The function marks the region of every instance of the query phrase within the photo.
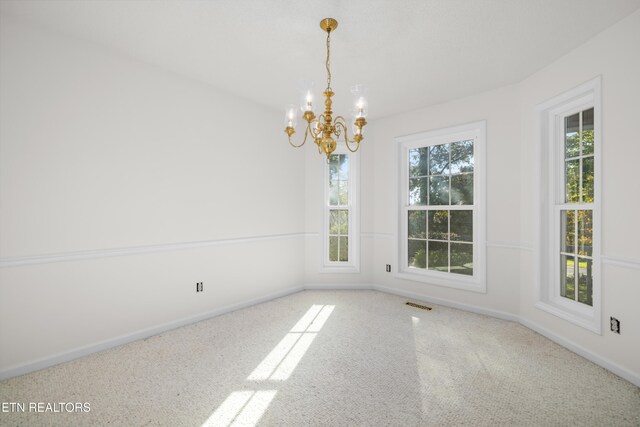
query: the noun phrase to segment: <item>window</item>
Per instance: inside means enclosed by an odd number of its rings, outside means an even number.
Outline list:
[[[347,153],[337,150],[330,157],[325,166],[325,195],[324,230],[323,271],[328,272],[359,272],[359,244],[357,198],[357,186],[358,156],[352,153]]]
[[[600,120],[600,80],[596,79],[540,106],[542,163],[541,190],[541,229],[538,253],[540,274],[538,307],[549,312],[600,334],[599,239],[600,174],[599,159],[601,142]]]
[[[485,292],[484,269],[485,246],[484,239],[484,143],[485,123],[481,122],[462,126],[414,135],[397,139],[399,150],[400,193],[398,231],[398,248],[399,276],[403,278],[481,292]]]

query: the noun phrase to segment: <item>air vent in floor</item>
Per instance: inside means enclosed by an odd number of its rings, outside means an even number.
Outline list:
[[[406,305],[421,309],[429,311],[433,309],[432,308],[427,306],[411,302],[406,302]]]

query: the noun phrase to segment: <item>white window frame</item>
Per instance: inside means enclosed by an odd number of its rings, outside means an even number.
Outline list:
[[[536,247],[536,284],[537,296],[536,307],[597,334],[601,334],[601,194],[602,176],[601,172],[602,132],[602,119],[601,78],[597,77],[538,106],[537,110],[539,123],[538,164],[536,169],[540,171],[537,194],[538,206],[540,206]],[[565,298],[560,295],[561,284],[560,249],[562,236],[560,214],[566,208],[591,209],[593,213],[592,222],[592,306]],[[565,203],[564,136],[564,117],[594,107],[594,203]]]
[[[398,267],[395,276],[399,278],[453,288],[477,292],[486,293],[486,120],[395,138],[395,142],[397,146],[398,184],[396,220],[396,250]],[[463,140],[474,140],[474,201],[473,205],[460,206],[473,211],[473,276],[468,276],[431,270],[421,270],[409,267],[407,258],[408,236],[406,212],[409,207],[409,189],[408,150],[414,148],[455,142]]]
[[[359,208],[360,202],[359,186],[360,168],[360,157],[359,152],[354,153],[343,147],[337,147],[333,154],[343,154],[349,156],[348,199],[348,203],[347,208],[349,212],[348,233],[348,261],[329,261],[329,211],[333,208],[329,206],[329,163],[324,160],[323,175],[323,182],[324,190],[323,201],[322,242],[322,257],[320,273],[360,273],[360,212]]]

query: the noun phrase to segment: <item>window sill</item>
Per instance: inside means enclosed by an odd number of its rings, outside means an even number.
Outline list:
[[[457,289],[482,293],[486,293],[486,283],[482,280],[476,279],[469,277],[451,278],[449,273],[446,274],[447,277],[443,277],[435,272],[425,272],[409,270],[403,270],[395,274],[397,278],[414,281],[422,282],[434,285]]]
[[[320,268],[319,274],[355,274],[360,273],[359,267],[354,265],[325,265]]]
[[[591,314],[587,315],[569,309],[553,303],[549,301],[540,301],[535,303],[535,307],[563,319],[576,325],[584,328],[601,336],[601,324],[599,316],[596,313],[595,309],[590,310]]]

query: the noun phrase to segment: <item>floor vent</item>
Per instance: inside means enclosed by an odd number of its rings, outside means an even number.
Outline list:
[[[417,308],[429,311],[433,309],[432,308],[427,306],[411,302],[406,302],[406,305]]]

